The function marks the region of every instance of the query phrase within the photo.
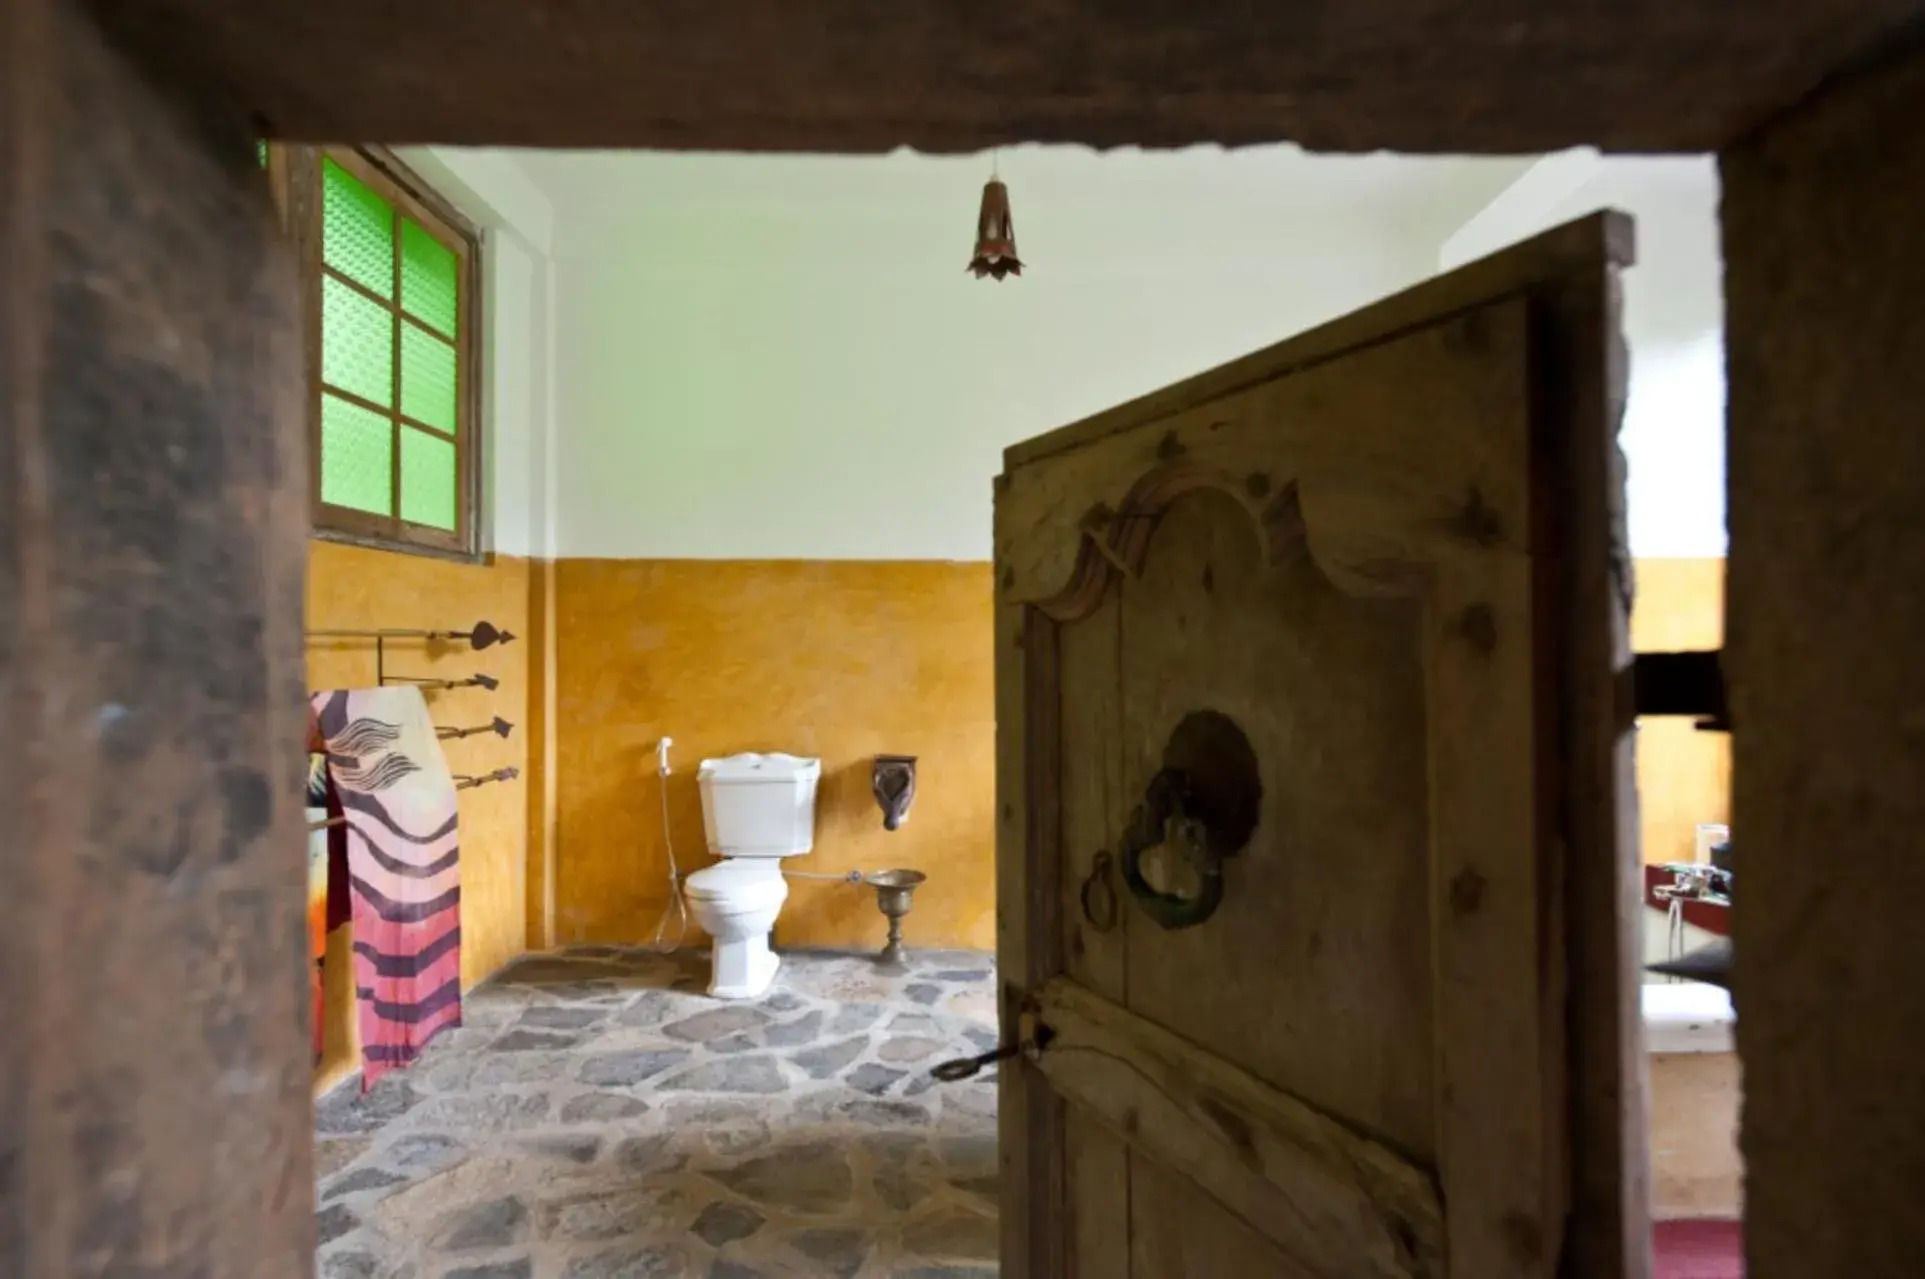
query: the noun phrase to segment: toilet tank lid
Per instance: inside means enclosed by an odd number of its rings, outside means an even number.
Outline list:
[[[721,758],[703,760],[699,767],[699,777],[723,783],[786,783],[820,777],[821,763],[818,758],[802,757],[779,752],[766,753],[741,753]]]

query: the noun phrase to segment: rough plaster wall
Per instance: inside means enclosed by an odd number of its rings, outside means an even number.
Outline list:
[[[1441,235],[1482,201],[1472,192],[1499,188],[1516,161],[1306,160],[1280,147],[1253,154],[1106,155],[1028,148],[1002,156],[1026,275],[1000,284],[964,273],[988,159],[609,156],[547,162],[559,218],[562,555],[610,558],[988,559],[991,485],[1003,447],[1226,361],[1429,275]]]
[[[522,639],[478,653],[461,644],[394,643],[386,651],[391,672],[458,679],[483,671],[501,680],[499,689],[470,688],[427,691],[428,708],[437,725],[459,727],[485,724],[497,714],[517,727],[506,741],[491,733],[444,742],[443,751],[455,773],[481,774],[506,765],[523,770],[523,778],[460,792],[461,974],[465,991],[526,950],[525,888],[530,791],[525,781],[528,754],[540,741],[528,733],[529,674],[539,657]],[[482,617],[519,637],[528,636],[529,562],[502,555],[480,565],[311,540],[307,576],[307,625],[316,629],[465,626]],[[324,1059],[314,1073],[317,1090],[337,1082],[358,1062],[349,927],[337,930],[323,974],[326,1003]],[[329,637],[308,642],[308,687],[319,689],[368,686],[376,680],[375,653],[370,641]]]
[[[1917,907],[1925,892],[1925,624],[1925,313],[1918,288],[1925,269],[1919,210],[1925,199],[1925,57],[1905,63],[1859,77],[1722,156],[1729,326],[1731,543],[1727,659],[1734,727],[1734,813],[1747,885],[1736,906],[1738,1040],[1745,1067],[1744,1151],[1748,1166],[1747,1247],[1751,1279],[1916,1276],[1925,1253],[1925,1217],[1917,1202],[1925,1177],[1925,1091],[1919,1084],[1925,1041],[1925,943]]]

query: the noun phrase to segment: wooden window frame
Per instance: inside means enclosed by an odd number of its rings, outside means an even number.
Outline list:
[[[386,148],[371,146],[271,144],[268,150],[268,178],[281,219],[296,253],[304,309],[312,535],[316,538],[396,551],[479,562],[482,558],[482,349],[480,322],[482,240],[480,230]],[[400,518],[400,447],[402,423],[448,440],[448,433],[402,413],[399,398],[401,326],[413,322],[400,307],[399,263],[402,216],[412,219],[457,257],[456,412],[456,528],[451,532]],[[395,315],[395,405],[388,409],[330,387],[330,392],[388,419],[392,428],[393,515],[383,516],[325,503],[321,498],[322,324],[323,281],[331,277]],[[394,299],[385,299],[324,263],[322,159],[331,159],[390,203],[395,211],[397,282]]]

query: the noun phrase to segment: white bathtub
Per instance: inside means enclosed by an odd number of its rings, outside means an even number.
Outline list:
[[[1736,1141],[1742,1085],[1734,1043],[1735,1014],[1728,992],[1705,984],[1660,982],[1641,987],[1650,1069],[1650,1140],[1652,1208],[1654,1218],[1736,1218],[1741,1215],[1743,1174]]]
[[[1648,1050],[1652,1053],[1729,1053],[1735,1051],[1734,1033],[1735,1013],[1729,993],[1718,987],[1696,982],[1654,982],[1642,986],[1642,1003]]]

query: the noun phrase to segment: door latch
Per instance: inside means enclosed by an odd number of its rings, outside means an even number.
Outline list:
[[[930,1074],[941,1083],[957,1082],[974,1077],[986,1066],[1019,1056],[1031,1061],[1038,1059],[1056,1033],[1048,1026],[1038,1021],[1034,1023],[1027,1036],[1014,1043],[1002,1045],[975,1056],[944,1061],[931,1068]]]

